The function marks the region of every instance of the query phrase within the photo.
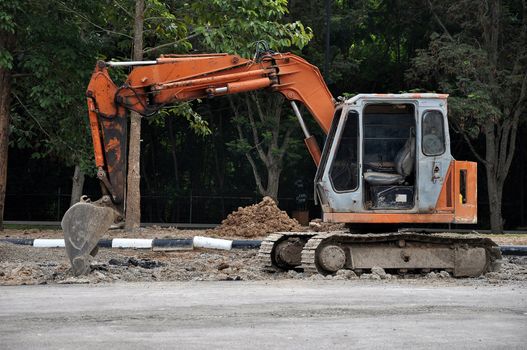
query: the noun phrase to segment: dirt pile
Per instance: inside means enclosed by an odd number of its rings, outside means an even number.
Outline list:
[[[228,215],[226,219],[222,221],[221,225],[212,230],[209,230],[208,233],[219,236],[236,236],[249,238],[258,237],[263,237],[273,232],[303,230],[298,221],[289,217],[286,212],[279,209],[273,199],[265,196],[261,202],[250,206],[237,208],[238,210]]]

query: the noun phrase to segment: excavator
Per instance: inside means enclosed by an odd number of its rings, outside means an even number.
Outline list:
[[[258,90],[282,94],[289,102],[303,132],[307,149],[317,168],[314,184],[315,200],[322,206],[322,221],[349,225],[351,231],[325,232],[279,232],[271,234],[262,242],[258,256],[264,270],[302,270],[307,273],[334,274],[345,268],[362,274],[376,266],[403,274],[415,271],[447,270],[455,276],[476,276],[499,268],[500,249],[491,239],[456,235],[403,232],[375,233],[368,228],[382,225],[421,224],[473,224],[477,222],[477,163],[454,160],[451,154],[447,112],[447,95],[432,93],[378,94],[359,94],[347,100],[333,98],[317,67],[298,56],[290,53],[277,53],[266,48],[257,51],[253,59],[227,54],[161,55],[157,60],[121,62],[97,62],[86,92],[89,120],[98,176],[103,192],[102,198],[94,202],[84,198],[68,210],[62,220],[66,249],[75,276],[90,272],[90,260],[97,252],[97,240],[114,224],[122,222],[126,205],[126,185],[129,112],[133,111],[148,117],[165,106],[184,101],[216,97]],[[308,128],[297,103],[305,107],[326,136],[322,152]],[[112,67],[129,67],[131,71],[122,85],[117,87],[108,73]]]

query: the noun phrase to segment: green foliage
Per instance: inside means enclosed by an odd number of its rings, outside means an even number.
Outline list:
[[[523,58],[526,54],[524,36],[514,34],[518,27],[516,17],[510,13],[506,5],[502,6],[503,15],[499,18],[502,22],[499,35],[508,40],[495,47],[484,43],[481,38],[491,30],[484,21],[486,14],[480,14],[480,19],[474,20],[470,2],[462,1],[444,5],[444,10],[449,14],[443,16],[459,24],[454,33],[433,34],[427,50],[419,50],[413,62],[413,67],[407,73],[407,78],[426,89],[435,89],[450,94],[449,111],[451,119],[456,122],[460,130],[475,140],[484,130],[484,125],[498,125],[513,117],[513,110],[520,92],[527,64]]]
[[[244,57],[250,57],[254,52],[254,43],[259,40],[266,40],[274,50],[282,50],[291,47],[303,48],[313,36],[312,29],[304,27],[300,21],[288,23],[281,20],[288,12],[286,0],[237,0],[233,1],[219,0],[198,0],[188,4],[189,10],[186,14],[187,22],[200,37],[201,42],[197,47],[202,47],[213,52],[225,52],[238,54]]]
[[[8,34],[14,34],[16,27],[15,16],[17,12],[21,6],[21,2],[16,0],[0,0],[0,35],[5,36]],[[0,67],[11,69],[13,68],[13,55],[4,45],[6,41],[2,38],[0,41],[4,44],[0,45]]]
[[[57,11],[55,4],[37,1],[38,2],[21,2],[16,22],[16,59],[13,66],[14,79],[12,88],[13,100],[12,106],[11,145],[20,148],[32,148],[34,158],[53,157],[61,159],[66,165],[87,164],[91,156],[89,135],[87,125],[84,94],[86,81],[91,72],[96,40],[89,31],[84,30],[83,24],[72,18],[62,11]],[[70,2],[69,8],[76,9],[76,2]],[[86,171],[92,167],[84,166]]]
[[[185,118],[189,124],[189,128],[196,134],[200,136],[206,136],[211,134],[208,122],[201,117],[201,115],[194,111],[190,102],[181,102],[169,107],[161,110],[154,116],[148,119],[153,123],[161,127],[165,127],[165,119],[172,117],[178,117]],[[202,101],[198,100],[195,102],[199,103]]]

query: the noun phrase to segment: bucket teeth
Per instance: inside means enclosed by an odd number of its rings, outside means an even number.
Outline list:
[[[114,209],[107,207],[85,202],[81,202],[70,207],[63,217],[61,224],[64,234],[65,246],[67,255],[71,263],[73,273],[77,276],[86,274],[90,272],[90,265],[91,257],[96,255],[97,251],[97,245],[100,238],[110,227],[114,223],[115,215]]]

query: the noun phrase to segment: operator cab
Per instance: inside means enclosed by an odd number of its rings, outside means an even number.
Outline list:
[[[414,206],[415,182],[415,166],[416,160],[415,153],[415,129],[416,123],[415,106],[410,103],[372,103],[366,105],[363,111],[363,162],[362,175],[364,183],[364,204],[366,209],[409,209]]]
[[[332,213],[333,221],[350,222],[359,218],[365,222],[382,222],[383,216],[370,217],[365,214],[385,214],[426,213],[437,213],[437,204],[453,158],[450,153],[447,118],[446,95],[432,94],[361,94],[347,101],[336,109],[331,128],[328,134],[315,180],[316,195],[322,206],[324,213]],[[344,215],[358,213],[362,215],[348,216]],[[449,205],[453,205],[451,197]]]

